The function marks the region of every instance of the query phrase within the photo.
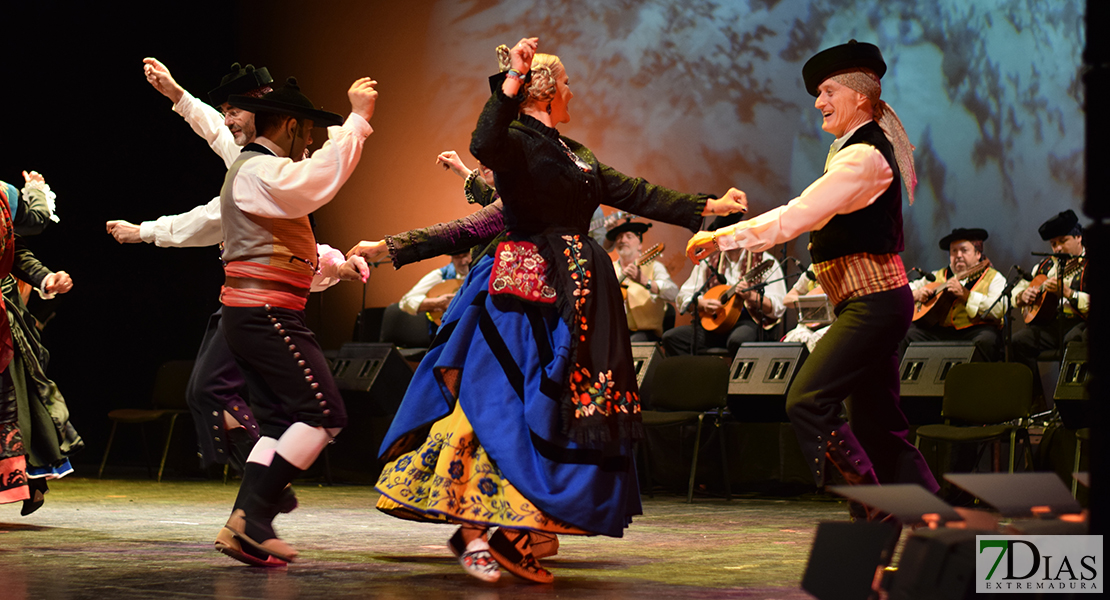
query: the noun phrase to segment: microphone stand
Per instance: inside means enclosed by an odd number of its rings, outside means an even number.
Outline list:
[[[1011,312],[1013,307],[1011,297],[1012,292],[1017,283],[1024,279],[1020,273],[1009,281],[998,298],[987,309],[986,314],[990,314],[993,309],[1000,301],[1004,302],[1003,323],[1004,358],[1004,362],[1011,362],[1012,352],[1012,319]]]

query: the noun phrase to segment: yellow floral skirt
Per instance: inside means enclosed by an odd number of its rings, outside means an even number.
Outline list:
[[[480,444],[475,433],[460,404],[456,403],[452,413],[433,424],[425,441],[416,449],[402,455],[383,469],[376,487],[382,495],[377,504],[378,509],[397,518],[440,523],[466,523],[536,530],[559,534],[593,535],[588,532],[549,516],[536,507],[505,479]]]

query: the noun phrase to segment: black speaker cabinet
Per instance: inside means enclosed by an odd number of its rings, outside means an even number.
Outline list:
[[[1094,422],[1093,407],[1089,400],[1087,385],[1090,375],[1087,346],[1085,342],[1071,342],[1066,346],[1054,395],[1054,400],[1065,427],[1069,429],[1078,429],[1092,426]]]
[[[631,345],[633,361],[638,386],[640,391],[642,409],[650,409],[651,376],[662,357],[661,345],[656,342],[633,342]]]
[[[785,411],[785,396],[798,370],[809,354],[804,343],[752,342],[743,344],[737,352],[730,368],[728,389],[730,410],[738,420],[752,422],[787,422]]]
[[[900,371],[900,388],[901,396],[926,396],[943,397],[945,380],[952,367],[959,364],[984,360],[972,341],[945,341],[943,342],[914,342],[909,345],[901,362]]]
[[[347,404],[365,405],[372,416],[385,416],[395,414],[414,372],[393,344],[371,343],[348,343],[343,346],[332,360],[332,373]]]
[[[985,535],[993,532],[951,528],[917,530],[907,539],[896,570],[886,586],[889,600],[970,600],[977,597],[974,587],[976,556],[976,535]]]
[[[940,342],[914,342],[909,345],[902,359],[900,367],[900,383],[901,407],[909,423],[917,425],[943,422],[941,410],[945,379],[953,366],[964,363],[982,361],[983,358],[972,341],[942,341]]]
[[[819,522],[810,556],[800,586],[819,600],[857,600],[872,597],[872,584],[879,566],[889,564],[900,530],[886,523],[870,522]]]

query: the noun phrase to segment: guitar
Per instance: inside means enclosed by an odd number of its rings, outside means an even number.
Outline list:
[[[743,275],[738,283],[732,286],[724,284],[711,287],[702,296],[708,300],[718,300],[721,304],[721,308],[714,312],[706,314],[701,317],[701,325],[705,331],[715,331],[722,328],[729,331],[737,322],[745,306],[737,293],[752,285],[761,282],[766,273],[776,264],[774,260],[767,259],[751,269]],[[773,327],[777,320],[769,320],[761,315],[757,318],[755,314],[750,315],[766,329]]]
[[[639,268],[653,261],[661,255],[665,248],[665,243],[657,243],[644,252],[636,259],[635,263]],[[617,282],[625,289],[628,287],[624,283],[628,275],[622,272]],[[638,284],[640,282],[633,281]]]
[[[632,218],[635,216],[623,211],[617,211],[609,215],[592,220],[587,231],[590,232],[603,227],[607,230],[611,228],[606,224],[611,223],[616,224],[617,221],[626,218]]]
[[[948,280],[941,279],[927,284],[922,288],[930,292],[926,300],[915,303],[915,310],[912,320],[926,326],[936,325],[944,320],[955,300],[955,295],[945,289]],[[988,259],[984,259],[966,270],[955,275],[962,286],[967,287],[992,265]]]
[[[1024,323],[1030,323],[1037,319],[1043,306],[1056,306],[1059,298],[1058,293],[1048,292],[1043,289],[1044,284],[1050,280],[1057,280],[1057,277],[1049,277],[1045,274],[1039,274],[1029,283],[1029,288],[1038,290],[1036,299],[1029,305],[1021,306]],[[1066,281],[1085,266],[1085,259],[1081,259],[1068,262],[1063,271],[1062,279]]]
[[[434,286],[427,292],[426,297],[432,298],[456,292],[462,286],[462,279],[454,279],[446,280]],[[438,327],[441,323],[443,314],[446,310],[433,310],[426,313],[427,318],[433,322]]]

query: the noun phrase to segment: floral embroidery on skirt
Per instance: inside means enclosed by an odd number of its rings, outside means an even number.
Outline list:
[[[496,526],[532,529],[565,534],[585,534],[589,533],[546,515],[518,492],[502,475],[482,448],[468,420],[458,403],[452,413],[434,424],[425,441],[420,447],[399,457],[384,468],[376,487],[382,494],[377,506],[382,511],[397,517],[423,521],[460,523],[467,522]]]

